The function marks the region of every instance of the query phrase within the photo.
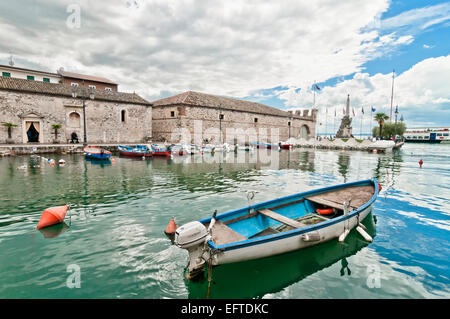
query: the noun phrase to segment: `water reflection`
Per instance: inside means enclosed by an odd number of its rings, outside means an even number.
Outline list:
[[[351,276],[352,265],[348,262],[347,258],[355,254],[360,250],[368,245],[354,229],[342,244],[335,240],[322,244],[298,251],[262,259],[238,263],[221,265],[212,269],[212,281],[209,297],[217,299],[240,298],[261,298],[270,293],[276,293],[297,282],[340,261],[340,276]],[[208,287],[207,273],[200,281],[186,281],[189,294],[189,298],[206,298]],[[371,212],[362,223],[367,227],[367,231],[374,239],[375,235],[375,226]]]
[[[65,222],[63,223],[52,226],[40,229],[38,230],[43,234],[44,238],[55,238],[57,237],[66,231],[69,227],[69,224],[68,226]]]

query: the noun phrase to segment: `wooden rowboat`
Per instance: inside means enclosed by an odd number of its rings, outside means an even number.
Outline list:
[[[89,146],[88,144],[83,150],[86,158],[91,159],[105,160],[110,158],[112,154],[111,152],[102,148],[94,146]]]
[[[365,232],[364,227],[360,222],[369,214],[378,195],[380,186],[375,179],[367,180],[328,187],[297,194],[264,202],[197,221],[190,222],[178,228],[175,234],[175,244],[179,247],[189,251],[189,277],[194,277],[203,270],[204,265],[219,265],[266,257],[300,249],[315,245],[337,238],[342,242],[353,227],[370,242],[372,238]]]
[[[144,145],[135,145],[134,147],[122,145],[118,145],[118,149],[120,154],[125,156],[142,157],[148,157],[153,155],[153,151],[146,146]]]

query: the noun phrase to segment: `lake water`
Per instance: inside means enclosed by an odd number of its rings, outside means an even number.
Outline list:
[[[344,243],[333,241],[300,251],[258,260],[214,267],[210,298],[450,298],[450,145],[405,144],[401,150],[392,154],[377,154],[362,152],[304,149],[276,152],[276,163],[258,160],[258,153],[245,153],[247,163],[240,163],[232,152],[222,162],[221,155],[205,155],[205,160],[189,156],[183,160],[158,158],[146,160],[115,157],[115,162],[109,164],[86,161],[82,155],[52,155],[56,160],[62,158],[68,163],[63,167],[53,167],[31,156],[0,158],[0,298],[206,298],[208,281],[189,282],[184,279],[183,272],[188,260],[187,252],[172,245],[162,232],[173,215],[178,225],[210,216],[215,209],[220,213],[247,205],[246,190],[257,190],[254,201],[258,202],[326,186],[376,177],[383,188],[372,213],[364,222],[375,239],[371,244],[366,242],[353,230]],[[72,204],[71,216],[62,227],[53,227],[47,233],[34,230],[44,208],[63,205],[68,202]],[[69,288],[73,268],[80,269],[80,288]],[[422,170],[418,164],[421,158],[424,162]],[[17,169],[25,164],[27,169]]]

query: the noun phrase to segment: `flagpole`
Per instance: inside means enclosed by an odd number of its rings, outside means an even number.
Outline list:
[[[390,121],[392,124],[392,113],[393,101],[394,85],[394,75],[395,70],[393,70],[392,77],[392,83],[391,100],[390,117]]]
[[[362,139],[362,124],[363,120],[364,112],[362,112],[360,126],[360,139]]]
[[[372,131],[372,126],[373,114],[372,116],[373,110],[373,106],[371,106],[371,110],[370,123],[370,133],[371,139],[373,134]]]
[[[333,123],[333,133],[335,133],[335,127],[336,113],[336,106],[335,108],[335,113]]]
[[[326,116],[325,127],[325,134],[326,132],[325,137],[327,134],[327,112],[328,108],[326,108],[326,114],[325,118]]]

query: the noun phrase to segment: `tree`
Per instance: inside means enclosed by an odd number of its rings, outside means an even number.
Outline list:
[[[406,127],[405,123],[400,122],[396,123],[391,123],[387,122],[383,124],[382,134],[382,138],[388,139],[389,138],[396,135],[403,136],[404,133],[406,129]],[[379,128],[374,126],[372,134],[374,136],[378,136],[379,132]]]
[[[61,124],[53,124],[52,127],[53,130],[54,128],[55,140],[57,140],[58,130],[63,127],[62,126]]]
[[[381,113],[376,113],[374,120],[378,122],[379,126],[379,136],[381,139],[382,135],[382,128],[385,121],[389,119],[389,116],[384,113],[380,112]]]
[[[5,127],[7,127],[8,131],[8,138],[11,139],[12,139],[12,129],[13,127],[17,127],[18,125],[11,123],[6,122],[6,123],[1,124]]]

